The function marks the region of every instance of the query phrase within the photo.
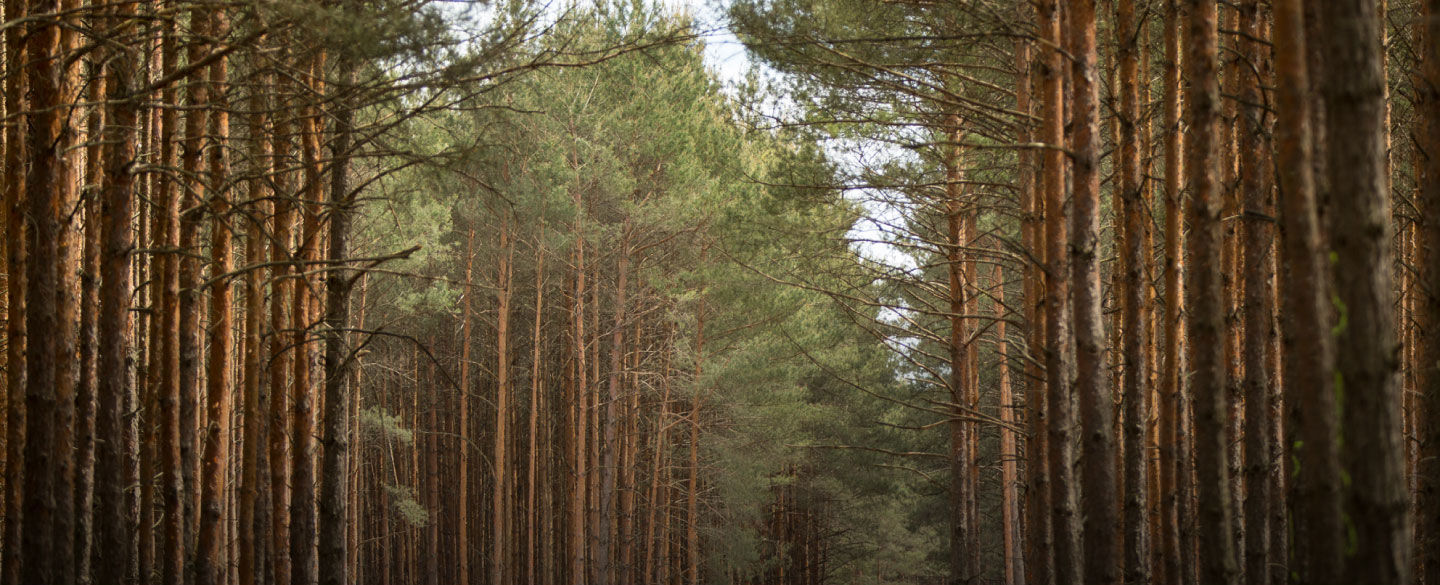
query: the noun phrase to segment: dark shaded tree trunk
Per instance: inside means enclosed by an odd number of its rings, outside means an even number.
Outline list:
[[[1164,551],[1159,582],[1168,585],[1186,584],[1182,567],[1182,509],[1186,503],[1182,497],[1181,485],[1190,483],[1180,464],[1183,438],[1179,431],[1184,414],[1181,378],[1181,364],[1182,238],[1182,165],[1180,29],[1181,21],[1179,0],[1167,0],[1163,22],[1165,59],[1163,102],[1165,121],[1164,158],[1165,237],[1163,350],[1160,374],[1159,445],[1162,531],[1154,545]]]
[[[1066,247],[1068,242],[1065,182],[1064,101],[1063,87],[1065,58],[1058,48],[1062,46],[1061,5],[1055,0],[1040,3],[1040,35],[1049,43],[1048,58],[1042,60],[1043,87],[1041,100],[1045,109],[1040,141],[1046,145],[1044,165],[1046,294],[1046,373],[1050,495],[1050,512],[1052,519],[1054,583],[1076,583],[1082,581],[1078,484],[1075,480],[1075,437],[1076,427],[1075,402],[1071,390],[1072,362],[1069,275]]]
[[[95,505],[94,573],[102,583],[126,575],[133,535],[128,519],[129,505],[125,498],[127,461],[125,408],[131,388],[128,374],[131,278],[133,193],[140,97],[136,93],[139,71],[133,50],[121,48],[108,55],[104,68],[106,94],[110,105],[104,128],[103,178],[99,195],[102,207],[100,220],[101,258],[96,381],[97,389],[95,476]],[[131,3],[115,3],[110,31],[114,38],[124,38],[133,32],[136,7]]]
[[[1421,398],[1419,473],[1419,503],[1417,519],[1417,540],[1422,571],[1421,582],[1429,584],[1440,583],[1440,42],[1440,0],[1425,0],[1423,8],[1423,40],[1415,46],[1425,48],[1421,55],[1423,76],[1417,86],[1417,155],[1420,159],[1420,222],[1416,239],[1420,287],[1418,336],[1417,385]]]
[[[1189,208],[1190,236],[1186,305],[1189,309],[1189,341],[1195,440],[1194,455],[1198,500],[1197,517],[1199,580],[1208,585],[1234,585],[1237,576],[1232,537],[1232,507],[1227,456],[1229,445],[1226,418],[1226,380],[1225,345],[1227,338],[1221,272],[1222,245],[1220,209],[1221,187],[1219,180],[1220,143],[1217,123],[1220,99],[1216,66],[1218,42],[1216,4],[1202,0],[1188,0],[1190,53],[1187,60],[1189,117],[1192,140],[1187,163],[1191,195]]]
[[[36,20],[27,27],[25,80],[30,100],[30,111],[26,117],[26,158],[29,169],[25,179],[26,245],[27,250],[25,307],[27,332],[59,330],[60,246],[62,210],[60,149],[64,131],[61,85],[60,25],[54,21]],[[72,537],[58,517],[57,494],[70,495],[61,491],[62,458],[69,455],[57,447],[58,421],[60,341],[56,335],[31,335],[26,342],[25,431],[23,501],[22,515],[24,526],[20,533],[20,581],[24,583],[59,583],[62,565],[74,562],[55,546],[57,537],[68,541]],[[31,0],[28,13],[45,16],[59,9],[55,0]]]
[[[1320,5],[1321,51],[1328,67],[1345,74],[1328,76],[1322,90],[1326,113],[1326,136],[1335,138],[1326,147],[1328,187],[1336,194],[1328,221],[1334,258],[1336,307],[1340,318],[1336,326],[1337,378],[1344,440],[1340,451],[1350,481],[1345,497],[1345,512],[1354,524],[1355,553],[1347,555],[1347,580],[1405,584],[1411,582],[1411,547],[1405,488],[1398,371],[1398,352],[1393,315],[1392,252],[1385,137],[1385,77],[1380,23],[1375,2],[1360,0],[1328,0]]]
[[[318,562],[319,577],[321,585],[349,585],[348,536],[350,478],[351,406],[350,369],[356,352],[349,344],[350,294],[355,278],[345,266],[349,253],[350,218],[354,203],[348,179],[351,152],[353,111],[343,95],[336,103],[329,190],[331,207],[326,260],[336,264],[325,275],[324,356],[325,387],[322,423],[323,449],[319,499]],[[342,93],[351,90],[354,80],[354,70],[346,59],[337,59],[336,69],[343,76],[335,91]]]

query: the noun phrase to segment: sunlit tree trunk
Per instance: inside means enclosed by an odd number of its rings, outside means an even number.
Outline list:
[[[470,372],[472,341],[472,304],[475,291],[472,287],[475,233],[473,229],[467,231],[462,311],[461,334],[461,358],[459,366],[459,434],[460,446],[457,497],[457,511],[458,529],[456,559],[460,583],[466,585],[470,584],[470,551],[468,506],[470,498],[469,473],[471,438],[469,434]]]
[[[695,348],[695,395],[692,400],[689,424],[689,475],[686,496],[686,522],[687,584],[698,585],[700,581],[700,570],[699,507],[700,469],[699,452],[701,407],[703,399],[703,373],[705,337],[705,303],[702,295],[697,308],[697,326]]]
[[[302,348],[294,343],[296,335],[288,331],[292,324],[293,297],[300,286],[292,275],[291,230],[294,219],[293,206],[287,197],[291,184],[289,168],[293,154],[290,115],[283,108],[288,102],[277,94],[270,166],[277,195],[270,224],[272,237],[270,281],[271,309],[269,327],[271,334],[268,355],[270,382],[270,427],[269,454],[272,510],[270,528],[272,555],[272,571],[275,585],[289,585],[291,576],[290,549],[290,480],[291,446],[289,425],[290,399],[290,374]]]
[[[224,556],[227,547],[225,497],[227,473],[230,457],[230,416],[232,397],[231,367],[233,290],[228,275],[234,268],[228,191],[221,186],[228,183],[228,158],[225,154],[229,132],[228,104],[226,96],[227,58],[221,57],[210,64],[207,84],[208,104],[212,106],[208,119],[208,175],[204,180],[205,204],[211,215],[210,248],[213,260],[211,276],[207,347],[209,351],[206,380],[206,424],[203,435],[203,469],[201,481],[201,513],[197,554],[197,582],[201,585],[222,585],[226,582],[228,563]],[[229,32],[229,17],[219,5],[204,4],[201,9],[211,12],[210,32],[222,37]]]
[[[293,349],[291,414],[292,418],[290,550],[291,585],[313,585],[317,582],[316,549],[315,437],[311,372],[312,368],[308,333],[311,322],[311,280],[305,276],[315,257],[320,235],[318,223],[321,187],[320,135],[323,125],[319,104],[306,106],[300,129],[301,153],[305,189],[300,194],[301,231],[297,235],[297,280],[292,286],[291,328]],[[324,89],[319,79],[325,70],[325,58],[323,54],[309,57],[309,69],[313,92],[323,95]]]
[[[546,536],[537,534],[540,516],[549,512],[548,507],[542,508],[537,507],[537,493],[538,465],[542,456],[538,438],[542,390],[542,318],[544,314],[544,227],[542,222],[540,233],[535,240],[535,292],[534,319],[532,333],[532,361],[528,434],[528,457],[526,491],[526,516],[525,585],[537,585],[537,558]]]
[[[1159,378],[1161,404],[1159,410],[1160,489],[1162,494],[1162,534],[1154,545],[1163,550],[1162,583],[1172,585],[1187,583],[1182,570],[1182,507],[1186,504],[1181,496],[1181,484],[1189,484],[1188,478],[1181,474],[1180,453],[1184,448],[1179,430],[1184,413],[1181,380],[1180,350],[1182,283],[1182,219],[1181,119],[1180,0],[1167,0],[1163,22],[1165,59],[1163,102],[1165,124],[1164,153],[1165,241],[1163,342],[1162,365]]]
[[[1238,141],[1241,203],[1241,287],[1243,291],[1243,340],[1241,353],[1244,366],[1241,383],[1244,396],[1244,512],[1246,531],[1243,563],[1245,583],[1268,585],[1272,568],[1272,552],[1269,526],[1272,485],[1271,426],[1271,349],[1275,341],[1273,236],[1271,224],[1274,214],[1272,192],[1274,188],[1267,146],[1269,127],[1262,88],[1269,85],[1267,58],[1260,44],[1264,34],[1259,1],[1246,0],[1238,5],[1240,29],[1239,50],[1247,64],[1240,76]]]
[[[239,490],[238,541],[239,555],[237,569],[240,585],[268,584],[266,560],[270,487],[267,480],[271,470],[266,451],[270,424],[267,400],[271,390],[262,378],[265,354],[265,306],[264,271],[256,266],[267,259],[264,219],[275,206],[261,198],[269,194],[264,178],[269,165],[270,153],[266,109],[268,105],[269,75],[257,72],[260,85],[251,89],[247,100],[248,146],[250,161],[247,188],[252,204],[245,219],[245,262],[250,266],[244,276],[245,299],[242,380],[242,404],[241,473]]]
[[[1024,560],[1020,552],[1023,548],[1020,512],[1020,488],[1019,461],[1021,454],[1018,449],[1015,428],[1018,424],[1016,413],[1017,409],[1012,391],[1006,321],[1007,316],[1004,273],[1001,265],[996,264],[992,271],[992,279],[995,317],[996,350],[999,366],[999,398],[1001,422],[1005,425],[1000,430],[1001,491],[1002,505],[1002,545],[1005,581],[1006,585],[1019,585],[1024,582]]]
[[[509,528],[510,509],[508,499],[510,476],[507,462],[511,388],[510,377],[509,327],[512,299],[512,267],[514,243],[508,216],[503,221],[499,236],[500,257],[498,271],[496,350],[496,405],[495,440],[493,462],[495,473],[492,489],[492,530],[493,546],[491,552],[490,575],[491,583],[506,583],[511,573],[507,564],[510,539]]]
[[[968,353],[967,288],[968,282],[964,249],[969,240],[963,199],[962,122],[958,115],[952,114],[946,117],[945,135],[950,144],[945,146],[946,198],[944,202],[946,217],[945,251],[948,280],[946,292],[949,312],[948,353],[950,376],[948,383],[953,412],[947,425],[949,430],[949,473],[950,539],[948,557],[951,584],[968,584],[978,576],[979,571],[973,554],[976,550],[974,529],[977,525],[971,515],[971,503],[975,498],[975,483],[970,470],[973,460],[971,441],[974,426],[969,420],[970,361]]]

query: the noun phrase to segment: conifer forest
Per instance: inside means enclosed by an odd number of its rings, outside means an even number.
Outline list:
[[[1440,0],[0,0],[0,341],[0,585],[1440,585]]]

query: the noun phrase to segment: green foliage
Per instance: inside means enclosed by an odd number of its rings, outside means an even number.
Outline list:
[[[391,414],[381,407],[369,407],[362,410],[360,414],[360,421],[361,429],[367,441],[386,442],[392,441],[408,446],[413,444],[414,436],[412,431],[404,426],[403,421],[398,417]]]
[[[386,267],[409,278],[379,279],[371,292],[379,320],[416,337],[441,335],[443,359],[457,359],[458,306],[468,293],[485,320],[491,319],[501,227],[517,237],[521,256],[545,251],[544,281],[557,288],[572,276],[576,245],[584,245],[591,286],[611,291],[615,252],[628,244],[638,258],[631,274],[633,307],[672,331],[673,413],[701,404],[704,566],[717,583],[725,575],[760,576],[777,561],[777,547],[759,526],[781,488],[838,534],[833,563],[892,563],[916,574],[931,574],[943,533],[925,507],[936,495],[927,477],[877,452],[833,447],[863,445],[899,451],[929,450],[929,437],[894,427],[932,423],[878,396],[902,395],[914,389],[896,377],[896,363],[884,340],[857,324],[878,320],[880,308],[839,304],[821,288],[874,297],[884,290],[864,276],[861,257],[846,239],[865,209],[833,187],[838,167],[806,130],[760,128],[707,72],[698,42],[656,47],[584,68],[546,68],[485,92],[473,102],[405,124],[393,146],[422,163],[389,175],[379,182],[384,198],[366,208],[358,228],[370,248],[389,251],[420,244],[421,252]],[[609,43],[687,24],[641,3],[614,3],[557,26],[559,41],[540,39],[529,50],[585,54]],[[366,432],[400,433],[404,424],[378,409],[361,415]],[[392,488],[391,497],[402,514],[425,512],[402,488]],[[674,462],[688,459],[688,437],[675,431],[670,456]],[[533,265],[520,263],[515,282],[533,282]],[[782,282],[794,274],[807,274],[807,288]],[[476,267],[469,292],[462,285],[466,265]],[[567,320],[562,307],[543,319]],[[473,257],[464,257],[473,231]]]
[[[412,527],[421,528],[427,527],[431,521],[429,511],[415,498],[413,489],[409,486],[384,484],[384,488],[389,496],[392,508],[401,519]]]

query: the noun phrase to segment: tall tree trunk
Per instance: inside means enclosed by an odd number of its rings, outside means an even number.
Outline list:
[[[1420,222],[1416,239],[1417,258],[1421,295],[1419,299],[1418,358],[1417,386],[1421,396],[1421,417],[1416,426],[1422,427],[1419,460],[1419,502],[1417,520],[1417,541],[1420,545],[1421,582],[1428,584],[1440,583],[1440,0],[1425,0],[1422,15],[1425,26],[1421,34],[1423,41],[1414,45],[1425,49],[1420,56],[1423,76],[1416,88],[1418,121],[1416,135],[1417,155],[1420,159]]]
[[[186,544],[183,533],[183,460],[180,442],[182,422],[181,414],[179,300],[179,255],[177,251],[180,209],[179,181],[167,176],[162,183],[164,209],[162,213],[164,228],[157,230],[157,236],[162,234],[166,252],[161,280],[163,291],[161,295],[162,314],[159,332],[161,336],[160,386],[157,399],[160,413],[160,427],[157,458],[161,469],[161,486],[164,514],[162,533],[163,537],[156,549],[159,555],[157,570],[163,585],[177,585],[180,581]],[[173,136],[180,132],[178,108],[161,109],[161,160],[172,169],[179,165],[179,156]],[[178,57],[176,24],[166,21],[162,34],[162,70],[167,77],[176,70]],[[175,104],[178,92],[171,83],[162,90],[162,101]]]
[[[439,468],[439,451],[441,430],[438,422],[439,398],[438,394],[431,392],[428,406],[427,441],[424,449],[426,486],[426,507],[432,514],[426,527],[425,565],[424,574],[427,585],[436,585],[440,582],[439,565],[440,549]],[[434,364],[427,361],[425,369],[426,375],[422,378],[417,377],[417,402],[420,389],[434,384]],[[434,347],[433,337],[425,346]],[[417,350],[416,361],[420,358]],[[416,455],[417,459],[421,454],[417,451]],[[418,412],[418,401],[416,407]]]
[[[1099,585],[1118,583],[1120,554],[1113,535],[1119,517],[1114,496],[1116,491],[1112,388],[1105,378],[1099,260],[1098,256],[1100,181],[1099,88],[1097,81],[1096,16],[1094,0],[1078,0],[1069,4],[1069,32],[1066,45],[1072,57],[1074,132],[1071,148],[1073,164],[1073,209],[1069,247],[1074,306],[1076,382],[1075,392],[1079,405],[1082,445],[1081,493],[1084,571],[1084,582]]]
[[[1194,455],[1198,497],[1199,581],[1208,585],[1231,585],[1236,582],[1237,572],[1232,539],[1232,513],[1227,458],[1229,440],[1226,422],[1225,312],[1221,273],[1222,247],[1220,209],[1221,186],[1218,173],[1220,138],[1217,124],[1220,99],[1216,67],[1218,42],[1216,4],[1203,0],[1189,0],[1188,106],[1192,140],[1187,163],[1191,195],[1189,209],[1190,231],[1190,255],[1185,306],[1189,307],[1189,341],[1195,440]]]
[[[1272,568],[1269,517],[1273,457],[1270,452],[1272,418],[1270,413],[1271,383],[1270,353],[1274,340],[1273,234],[1271,230],[1273,184],[1265,141],[1269,128],[1262,87],[1268,84],[1266,58],[1260,45],[1263,34],[1259,1],[1245,0],[1238,5],[1240,29],[1239,49],[1248,66],[1241,71],[1238,140],[1240,176],[1242,244],[1243,334],[1242,358],[1244,369],[1241,383],[1244,397],[1244,465],[1245,582],[1256,585],[1268,585]]]
[[[665,550],[665,545],[656,542],[657,535],[663,542],[667,537],[666,533],[657,530],[656,514],[664,514],[662,522],[668,520],[669,515],[666,483],[668,479],[663,467],[668,443],[668,421],[670,397],[671,353],[669,349],[674,341],[673,329],[667,326],[662,359],[663,363],[659,381],[662,391],[659,411],[656,417],[648,498],[645,551],[645,560],[641,568],[643,585],[666,584],[663,568],[668,566],[668,559],[664,553],[657,555],[657,549]]]
[[[291,585],[313,585],[317,582],[316,541],[315,445],[311,375],[312,368],[308,333],[310,325],[310,280],[302,275],[292,286],[291,327],[295,357],[293,361],[292,420],[290,553]],[[317,257],[315,249],[319,235],[318,220],[321,191],[320,135],[323,125],[319,104],[310,104],[301,123],[301,164],[304,169],[304,186],[299,205],[302,226],[297,238],[297,273],[305,275],[308,263]],[[310,57],[310,75],[316,94],[324,94],[319,78],[325,70],[323,54]]]
[[[1165,258],[1164,278],[1165,298],[1163,362],[1160,374],[1160,394],[1162,402],[1159,414],[1160,489],[1162,494],[1162,533],[1156,544],[1163,551],[1160,584],[1175,585],[1188,582],[1182,571],[1181,509],[1186,504],[1181,497],[1180,484],[1190,484],[1187,476],[1181,474],[1180,453],[1184,448],[1179,430],[1184,413],[1180,367],[1181,304],[1182,296],[1182,203],[1181,199],[1182,169],[1180,26],[1180,0],[1167,0],[1163,22],[1165,54],[1164,89],[1165,140],[1164,144]]]
[[[322,421],[323,451],[319,500],[319,576],[322,585],[349,585],[348,536],[350,476],[351,408],[350,368],[356,351],[349,343],[350,293],[356,278],[345,268],[349,253],[350,216],[355,205],[348,179],[351,151],[353,110],[343,93],[352,89],[355,72],[348,59],[341,58],[334,65],[342,77],[335,92],[342,94],[335,104],[329,192],[331,208],[329,218],[328,249],[324,259],[334,264],[326,274],[324,329],[324,404]]]
[[[78,273],[80,286],[78,344],[79,364],[77,381],[74,387],[74,466],[74,491],[73,554],[77,564],[74,570],[76,583],[88,584],[92,582],[91,574],[93,523],[96,414],[96,313],[98,299],[101,245],[100,222],[101,205],[98,187],[102,179],[100,165],[103,157],[101,136],[104,114],[98,106],[89,108],[84,136],[79,141],[85,146],[80,205],[84,211],[81,229],[83,233],[83,249]],[[99,104],[105,96],[105,80],[97,63],[91,62],[85,65],[86,77],[90,78],[87,99]]]
[[[177,245],[179,310],[178,334],[181,483],[182,538],[186,544],[180,581],[187,584],[195,582],[198,559],[197,533],[201,494],[199,478],[201,459],[196,443],[201,425],[200,401],[202,397],[200,382],[201,350],[199,305],[201,293],[199,231],[206,204],[201,196],[210,190],[205,184],[203,164],[211,102],[210,84],[202,77],[209,69],[201,67],[187,84],[184,115],[185,127],[180,154],[183,185],[180,198]],[[200,63],[212,47],[210,42],[213,7],[202,2],[189,5],[190,35],[186,49],[188,63]]]
[[[499,236],[500,261],[497,268],[498,274],[496,349],[496,417],[493,462],[495,473],[492,489],[492,538],[490,583],[508,583],[508,544],[512,538],[508,531],[510,510],[508,505],[509,473],[507,459],[509,444],[508,430],[510,413],[510,354],[509,349],[511,301],[513,297],[512,282],[513,236],[510,230],[509,210],[506,210]]]
[[[1025,582],[1020,512],[1020,488],[1019,465],[1021,454],[1017,447],[1016,429],[1018,425],[1016,413],[1017,409],[1012,392],[1006,320],[1008,314],[1005,302],[1005,284],[1003,268],[999,263],[993,267],[992,278],[995,318],[996,351],[999,359],[999,400],[1001,422],[1005,425],[1000,428],[1001,489],[1002,509],[1002,545],[1005,581],[1006,585],[1020,585]]]
[[[211,214],[211,236],[210,247],[213,261],[209,311],[206,420],[201,491],[201,513],[197,553],[197,582],[201,585],[221,585],[225,584],[228,562],[225,557],[226,527],[225,495],[230,455],[230,419],[232,387],[230,358],[233,344],[232,327],[232,310],[233,290],[228,275],[234,268],[228,192],[221,186],[228,183],[228,159],[225,154],[229,132],[229,119],[226,95],[227,59],[223,56],[210,64],[207,85],[208,103],[212,108],[208,117],[208,174],[205,185],[206,204]],[[218,38],[228,34],[229,20],[224,8],[217,4],[205,4],[202,9],[211,12],[210,32]]]
[[[704,395],[703,369],[704,359],[706,304],[702,293],[698,303],[696,320],[697,324],[695,350],[695,389],[690,416],[689,467],[689,475],[686,495],[687,519],[686,525],[687,581],[688,585],[700,585],[700,544],[698,528],[699,514],[698,504],[700,467],[699,456],[700,424],[701,407]],[[706,255],[702,251],[702,259]]]
[[[462,585],[470,585],[470,555],[468,503],[470,498],[469,475],[469,452],[471,448],[471,439],[469,435],[469,408],[471,387],[469,379],[472,341],[471,332],[472,299],[474,292],[471,287],[474,256],[473,246],[475,234],[473,228],[467,232],[466,247],[466,258],[462,310],[462,347],[459,380],[459,424],[460,428],[459,485],[457,492],[458,521],[457,554],[459,581]]]
[[[542,389],[541,351],[542,347],[542,318],[544,314],[544,224],[542,223],[535,241],[535,297],[532,339],[533,343],[528,434],[526,501],[525,585],[537,585],[537,555],[540,549],[536,546],[542,546],[543,535],[537,535],[537,521],[541,514],[548,512],[548,508],[537,508],[537,495],[538,463],[542,456],[538,439]]]
[[[1043,359],[1045,332],[1044,309],[1044,220],[1043,195],[1037,180],[1042,150],[1022,148],[1019,152],[1018,182],[1025,210],[1022,226],[1023,247],[1035,258],[1025,263],[1023,297],[1026,328],[1026,356],[1024,369],[1026,433],[1024,448],[1025,493],[1022,565],[1029,565],[1023,581],[1029,585],[1051,585],[1052,579],[1050,520],[1048,500],[1047,437]],[[1031,90],[1038,86],[1036,54],[1045,50],[1032,50],[1030,40],[1018,40],[1015,62],[1023,73],[1017,83],[1017,107],[1026,117],[1037,113]],[[1031,120],[1022,118],[1019,124],[1017,143],[1035,143],[1035,126]],[[1021,19],[1031,18],[1028,6],[1021,6],[1018,13]]]
[[[25,439],[26,427],[24,405],[28,386],[25,381],[27,346],[26,336],[27,242],[25,215],[28,208],[24,184],[26,178],[24,149],[29,140],[22,138],[22,127],[28,128],[24,108],[23,83],[28,76],[11,70],[9,64],[18,63],[23,55],[25,36],[16,28],[5,32],[4,47],[7,70],[3,82],[6,119],[4,125],[5,141],[3,182],[5,225],[10,244],[6,246],[6,356],[5,453],[4,532],[0,555],[0,580],[3,585],[21,585],[20,565],[23,558],[23,495]],[[5,0],[5,19],[10,20],[21,18],[27,9],[26,0]]]
[[[613,305],[614,320],[611,340],[608,388],[608,395],[605,402],[603,440],[601,447],[603,455],[601,489],[601,524],[599,528],[600,540],[596,543],[597,573],[602,579],[597,582],[603,585],[613,580],[613,569],[611,562],[611,533],[616,521],[616,491],[617,483],[619,439],[617,435],[617,423],[619,423],[623,375],[623,368],[626,289],[630,257],[630,230],[628,222],[624,228],[616,258],[617,280]]]
[[[58,331],[59,323],[60,252],[59,243],[63,205],[60,195],[63,178],[59,150],[64,130],[64,117],[61,109],[60,24],[40,19],[27,27],[25,82],[29,92],[30,110],[25,119],[27,174],[25,179],[26,247],[30,255],[26,266],[26,331]],[[62,564],[73,562],[54,546],[59,522],[56,497],[60,493],[61,457],[68,456],[57,447],[59,359],[60,341],[55,335],[32,335],[27,339],[25,361],[26,369],[24,470],[20,574],[23,583],[58,583]],[[45,16],[59,10],[56,0],[31,0],[28,13]]]
[[[1071,388],[1073,349],[1070,344],[1070,302],[1068,258],[1065,253],[1068,240],[1065,187],[1064,94],[1065,57],[1060,48],[1062,44],[1061,7],[1057,0],[1045,0],[1040,5],[1040,32],[1047,45],[1048,57],[1042,60],[1044,116],[1040,142],[1046,145],[1044,165],[1046,294],[1046,372],[1050,497],[1052,521],[1054,584],[1076,583],[1082,580],[1078,500],[1078,485],[1075,480],[1075,403]]]
[[[1119,65],[1119,161],[1119,198],[1123,203],[1123,239],[1126,245],[1120,250],[1122,329],[1122,373],[1124,481],[1124,522],[1123,555],[1124,581],[1128,583],[1147,583],[1151,580],[1149,528],[1149,436],[1151,388],[1147,349],[1150,345],[1148,261],[1151,217],[1150,203],[1143,181],[1141,157],[1141,113],[1139,67],[1141,31],[1134,0],[1118,0],[1115,26]]]
[[[253,202],[249,217],[245,218],[245,262],[251,266],[244,275],[245,302],[242,377],[242,429],[238,522],[238,576],[240,585],[266,583],[264,563],[268,523],[260,520],[267,517],[268,510],[264,503],[270,487],[264,479],[270,472],[265,450],[269,423],[264,394],[268,389],[261,378],[265,338],[264,324],[265,296],[261,270],[253,266],[265,260],[266,246],[263,219],[273,207],[263,199],[267,195],[264,181],[270,156],[269,142],[266,136],[267,75],[258,71],[260,84],[251,88],[248,100],[250,175],[247,181],[248,196]]]
[[[570,425],[572,452],[572,468],[576,471],[571,492],[569,524],[570,532],[569,543],[569,582],[583,585],[586,581],[586,498],[586,487],[588,483],[587,425],[589,414],[586,404],[588,395],[585,332],[585,284],[583,220],[584,208],[581,190],[575,188],[573,202],[576,212],[574,252],[575,256],[574,269],[572,350],[575,374],[573,391],[570,402],[573,406],[574,424]]]
[[[130,49],[118,49],[109,55],[104,65],[106,97],[111,104],[104,128],[104,173],[101,185],[101,259],[96,380],[97,384],[96,438],[94,574],[105,580],[117,580],[127,572],[132,534],[127,518],[129,507],[124,492],[126,488],[125,417],[126,399],[131,390],[128,374],[131,278],[133,191],[140,96],[136,95],[138,76],[137,60]],[[124,38],[133,32],[136,8],[133,3],[114,4],[111,38]]]
[[[291,228],[294,221],[293,207],[288,198],[292,175],[286,170],[290,165],[293,152],[290,134],[292,127],[288,113],[282,108],[287,103],[277,95],[274,129],[271,146],[273,151],[270,162],[276,196],[271,224],[273,242],[270,257],[273,266],[270,277],[271,297],[269,362],[270,426],[269,456],[272,502],[271,527],[272,569],[275,585],[289,585],[291,573],[289,532],[291,494],[289,473],[292,453],[289,428],[289,375],[293,369],[293,360],[298,360],[303,347],[293,343],[297,335],[287,331],[292,325],[291,312],[292,300],[300,286],[291,275]]]
[[[1338,138],[1327,146],[1328,187],[1338,194],[1329,221],[1336,284],[1335,295],[1339,321],[1336,327],[1337,369],[1344,438],[1340,452],[1351,482],[1346,490],[1345,511],[1353,523],[1355,551],[1347,556],[1348,580],[1405,584],[1411,581],[1409,522],[1406,512],[1399,390],[1398,386],[1392,286],[1392,252],[1384,130],[1385,104],[1385,71],[1376,3],[1362,0],[1334,0],[1321,3],[1322,50],[1327,66],[1346,73],[1328,77],[1322,91],[1327,119],[1326,136]]]
[[[945,132],[950,143],[945,147],[946,193],[945,207],[947,231],[945,235],[948,286],[946,290],[949,314],[948,353],[950,378],[947,382],[954,411],[949,421],[950,509],[949,582],[956,585],[971,583],[979,574],[978,568],[972,561],[975,538],[970,510],[975,494],[969,468],[973,460],[969,441],[974,427],[968,420],[970,378],[968,350],[968,323],[965,317],[967,301],[967,276],[963,248],[968,244],[963,197],[962,122],[957,114],[946,116]]]

